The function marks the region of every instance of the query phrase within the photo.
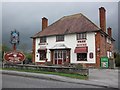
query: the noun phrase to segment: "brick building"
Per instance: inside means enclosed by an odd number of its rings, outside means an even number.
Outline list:
[[[33,41],[33,60],[32,58],[33,63],[42,64],[43,64],[46,62],[51,62],[54,64],[63,64],[67,62],[68,63],[81,63],[88,67],[95,67],[99,68],[100,66],[100,58],[105,56],[109,58],[112,58],[113,56],[113,44],[115,40],[112,37],[112,30],[109,26],[106,31],[106,11],[104,8],[104,7],[99,8],[100,27],[96,25],[85,16],[82,14],[81,13],[67,16],[65,16],[60,19],[52,24],[48,26],[48,19],[44,17],[42,19],[42,30],[36,34],[32,37]]]

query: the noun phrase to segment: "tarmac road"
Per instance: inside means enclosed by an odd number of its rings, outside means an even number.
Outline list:
[[[2,88],[104,88],[102,87],[89,85],[79,84],[64,82],[57,81],[53,80],[41,79],[26,77],[17,76],[4,74],[2,76]]]

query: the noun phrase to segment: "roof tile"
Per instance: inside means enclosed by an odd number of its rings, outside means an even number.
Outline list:
[[[69,15],[71,16],[65,16],[60,19],[46,28],[42,31],[41,31],[32,37],[36,37],[49,36],[53,35],[68,34],[73,33],[88,32],[97,31],[101,29],[91,21],[85,16],[83,14],[79,13],[80,14]]]

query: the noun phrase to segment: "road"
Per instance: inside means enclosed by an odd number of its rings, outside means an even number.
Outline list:
[[[64,82],[56,81],[44,79],[31,78],[18,76],[15,76],[4,74],[2,76],[2,88],[104,88],[102,87],[95,86],[80,84],[79,84]]]

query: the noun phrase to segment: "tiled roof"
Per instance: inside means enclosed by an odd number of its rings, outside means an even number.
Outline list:
[[[71,15],[69,16],[65,16],[60,19],[46,28],[42,31],[41,31],[32,37],[37,37],[48,36],[55,35],[68,34],[73,33],[88,32],[97,31],[101,29],[97,26],[95,24],[82,14],[80,13],[78,14]]]

